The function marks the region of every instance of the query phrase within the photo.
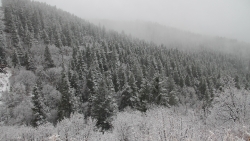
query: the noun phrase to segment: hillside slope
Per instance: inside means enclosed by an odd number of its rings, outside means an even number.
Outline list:
[[[1,42],[0,47],[2,51],[0,55],[2,62],[11,68],[12,74],[10,81],[11,90],[7,93],[8,97],[3,98],[4,105],[0,107],[1,121],[6,125],[24,125],[37,127],[49,122],[55,125],[65,119],[69,119],[74,112],[97,120],[96,125],[101,131],[112,129],[112,122],[115,115],[119,112],[129,109],[145,112],[156,106],[161,106],[169,108],[181,107],[196,110],[203,121],[207,118],[216,98],[230,86],[241,92],[250,88],[249,59],[240,54],[219,52],[212,49],[203,48],[183,50],[176,48],[171,48],[181,44],[182,47],[194,45],[178,41],[171,46],[165,45],[159,45],[142,40],[97,26],[71,14],[46,4],[28,0],[2,0],[3,4],[4,18],[0,23]],[[207,45],[201,43],[196,46]],[[199,35],[195,41],[200,40]],[[178,31],[173,29],[173,33]]]

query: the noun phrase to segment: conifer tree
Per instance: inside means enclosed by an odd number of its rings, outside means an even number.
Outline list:
[[[137,107],[139,103],[139,99],[138,88],[136,84],[137,83],[136,81],[133,73],[129,71],[129,75],[128,84],[130,88],[130,92],[131,96],[130,100],[132,104],[131,104],[133,108],[136,108]]]
[[[149,98],[152,98],[151,91],[151,86],[149,82],[146,78],[143,78],[142,81],[141,88],[140,86],[139,93],[139,97],[140,101],[138,109],[141,111],[146,112],[146,109],[147,111],[149,105],[152,100]]]
[[[46,45],[44,53],[44,68],[47,69],[55,67],[54,62],[51,56],[48,45]]]
[[[122,67],[119,67],[117,75],[118,77],[118,79],[119,83],[118,81],[119,86],[119,90],[122,91],[125,87],[125,85],[127,82],[128,77],[125,72],[127,71],[125,69],[127,68],[124,66],[120,66]]]
[[[167,86],[163,76],[157,73],[154,76],[152,86],[152,98],[149,99],[152,99],[154,103],[161,105],[169,106],[168,105],[168,103],[167,103],[169,99],[168,98],[168,94],[166,86]]]
[[[23,41],[23,37],[25,36],[25,31],[22,24],[21,23],[20,21],[19,25],[20,23],[18,31],[19,36]]]
[[[188,74],[185,79],[185,85],[188,87],[192,86],[191,85],[190,78]]]
[[[54,32],[51,28],[49,34],[50,32],[49,36],[50,35],[49,41],[50,39],[50,44],[55,44],[55,39],[56,41],[55,37]]]
[[[176,85],[180,85],[180,78],[178,73],[176,69],[176,71],[174,73],[173,77]]]
[[[170,76],[167,81],[167,87],[168,97],[167,95],[168,99],[168,105],[171,106],[177,105],[178,103],[177,95],[177,91],[176,84],[173,78],[171,77],[173,76]]]
[[[138,90],[134,76],[131,72],[129,72],[129,76],[127,81],[125,83],[123,88],[121,92],[121,102],[119,106],[119,109],[122,110],[128,106],[132,108],[137,108],[137,107],[139,104],[139,99]]]
[[[87,67],[87,63],[85,62],[83,53],[79,53],[78,56],[78,58],[75,58],[76,62],[75,60],[75,65],[77,73],[78,73],[80,81],[81,80],[85,80],[86,79]]]
[[[61,48],[63,45],[61,37],[61,35],[57,30],[56,34],[56,38],[55,45],[59,48]]]
[[[23,65],[24,67],[25,65],[27,71],[28,70],[34,71],[35,70],[35,66],[29,54],[27,53],[25,53]]]
[[[105,71],[105,72],[109,70],[108,65],[108,61],[105,54],[103,49],[101,50],[100,59],[103,60],[102,63],[103,67],[102,65],[103,71]]]
[[[3,21],[0,21],[0,64],[5,65],[7,64],[6,59],[6,52],[5,51],[6,47],[6,43],[4,31],[5,26],[4,25]]]
[[[4,16],[6,28],[5,30],[7,33],[11,33],[12,24],[13,20],[12,22],[13,18],[12,11],[12,7],[9,5],[3,5],[4,7]]]
[[[58,108],[58,121],[60,121],[65,118],[69,118],[71,113],[73,112],[73,106],[71,102],[72,102],[72,99],[73,91],[70,86],[69,79],[68,81],[68,76],[66,74],[65,69],[63,69],[61,75],[61,80],[59,84],[58,89],[61,94],[61,100],[60,104]]]
[[[118,74],[118,70],[114,70],[113,77],[112,78],[114,86],[115,92],[118,92],[120,89],[119,90],[120,86],[120,82]]]
[[[137,82],[136,83],[138,88],[140,89],[143,79],[142,81],[143,77],[143,75],[142,70],[138,61],[137,60],[133,63],[135,64],[131,67],[133,67],[132,70],[134,74],[135,78]]]
[[[43,30],[43,34],[42,39],[43,37],[44,42],[46,45],[50,44],[50,40],[48,35],[46,31],[47,30]]]
[[[240,88],[239,76],[237,74],[234,79],[235,83],[235,86],[237,89],[241,89]]]
[[[96,59],[96,57],[92,63],[92,67],[91,67],[87,76],[87,85],[86,83],[87,87],[87,95],[85,95],[89,98],[88,101],[89,102],[88,109],[88,115],[91,115],[92,100],[93,96],[96,95],[98,88],[99,83],[102,78],[102,77],[99,70],[98,64]]]
[[[34,43],[34,36],[33,32],[28,31],[27,34],[26,40],[26,44],[27,44],[30,49]]]
[[[91,117],[93,117],[97,119],[97,126],[100,127],[105,130],[109,129],[111,126],[111,122],[112,120],[110,119],[114,114],[117,110],[116,109],[117,107],[113,95],[114,97],[114,89],[112,83],[112,81],[110,77],[110,73],[107,73],[105,77],[104,75],[102,79],[99,83],[98,88],[96,92],[91,98],[92,100],[91,113]]]
[[[184,82],[182,75],[180,78],[179,84],[181,88],[183,88],[185,83]]]
[[[12,45],[17,48],[20,47],[20,40],[17,30],[17,28],[14,21],[12,21],[11,26],[11,33]]]
[[[20,65],[19,59],[17,53],[15,49],[12,56],[12,63],[14,67],[16,67]]]
[[[39,94],[39,90],[36,84],[33,89],[32,98],[33,107],[32,109],[33,117],[32,124],[35,128],[36,127],[44,123],[45,123],[45,114],[43,110],[42,104],[41,103],[41,99],[39,95],[41,94]]]
[[[92,59],[90,58],[92,57],[91,54],[92,56],[91,50],[89,46],[90,45],[87,45],[86,50],[85,54],[86,53],[85,57],[86,56],[87,69],[88,68],[90,68],[91,62]]]

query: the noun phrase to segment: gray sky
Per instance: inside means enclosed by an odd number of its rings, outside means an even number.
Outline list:
[[[239,41],[243,41],[250,42],[250,0],[35,0],[38,1],[45,2],[53,6],[56,5],[57,7],[74,14],[82,18],[87,19],[100,19],[123,20],[142,20],[154,22],[169,26],[178,28],[189,31],[208,35],[212,35],[238,39]]]

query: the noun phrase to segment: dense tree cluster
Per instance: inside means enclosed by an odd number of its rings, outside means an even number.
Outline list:
[[[235,79],[235,84],[238,89],[243,88],[248,90],[249,86],[250,74],[246,68],[247,64],[247,59],[227,54],[217,53],[213,51],[202,49],[194,51],[183,51],[162,45],[159,46],[155,44],[140,40],[112,31],[106,31],[104,27],[99,27],[61,10],[42,3],[26,0],[2,0],[4,15],[4,26],[0,21],[0,51],[0,57],[14,69],[11,91],[7,95],[15,95],[23,90],[22,97],[18,98],[13,101],[9,100],[4,102],[8,105],[4,108],[11,110],[10,114],[23,104],[28,103],[33,115],[25,114],[32,120],[23,122],[26,117],[22,116],[18,124],[24,124],[36,126],[46,122],[56,123],[70,117],[72,113],[80,113],[97,119],[97,126],[108,130],[111,126],[111,117],[118,111],[123,111],[126,107],[130,107],[145,112],[153,105],[160,105],[168,107],[186,105],[193,100],[200,104],[206,116],[213,100],[215,91],[223,91],[223,87],[222,78],[229,76]],[[30,74],[27,80],[17,78],[21,77],[21,73]],[[10,117],[3,120],[8,124],[14,124]],[[6,60],[3,51],[9,54],[12,59]],[[4,30],[6,34],[6,42],[4,36]],[[39,83],[34,86],[35,82]]]

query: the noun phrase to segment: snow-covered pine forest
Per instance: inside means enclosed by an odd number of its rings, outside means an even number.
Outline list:
[[[242,44],[224,40],[225,44],[231,44],[234,50],[239,51],[223,53],[215,48],[211,49],[198,45],[194,48],[174,48],[170,45],[160,45],[110,30],[105,29],[105,27],[97,26],[60,9],[38,2],[27,0],[2,0],[2,5],[0,13],[0,65],[7,69],[7,74],[1,72],[0,76],[8,76],[5,84],[0,86],[6,88],[7,82],[9,88],[1,92],[0,119],[0,141],[16,140],[82,140],[95,141],[99,140],[116,141],[132,141],[201,140],[250,140],[250,134],[250,71],[249,55],[243,55],[238,52],[250,53],[246,48],[236,48]]]

